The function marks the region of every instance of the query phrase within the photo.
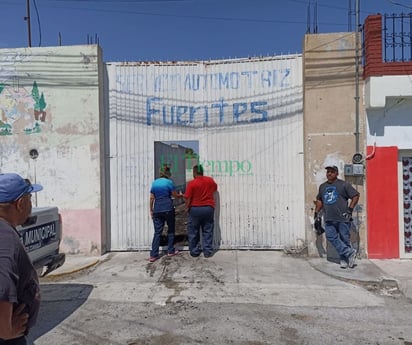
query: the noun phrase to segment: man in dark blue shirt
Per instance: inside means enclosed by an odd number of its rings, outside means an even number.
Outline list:
[[[316,199],[315,220],[319,218],[319,212],[323,208],[325,225],[325,234],[328,241],[333,245],[340,256],[340,262],[341,268],[353,268],[355,264],[356,254],[356,250],[352,248],[350,240],[350,227],[352,219],[352,213],[354,208],[357,204],[359,199],[359,192],[349,183],[338,178],[338,167],[334,165],[325,167],[326,173],[327,181],[321,184]],[[351,202],[348,204],[348,199]]]

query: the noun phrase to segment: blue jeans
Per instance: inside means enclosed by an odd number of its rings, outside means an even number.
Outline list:
[[[163,231],[164,226],[165,222],[168,226],[167,240],[168,244],[168,253],[171,254],[175,252],[174,244],[175,230],[175,211],[173,208],[170,212],[155,213],[153,214],[154,234],[152,244],[152,249],[150,253],[150,257],[159,257],[159,250],[161,235]]]
[[[210,206],[204,206],[194,207],[192,206],[189,211],[188,234],[188,239],[190,254],[193,256],[199,256],[203,248],[203,252],[206,257],[212,255],[213,251],[213,239],[214,217],[214,208]],[[200,248],[200,229],[202,229],[202,244]]]
[[[26,337],[24,336],[22,337],[21,337],[9,340],[1,340],[0,338],[0,345],[25,345],[27,344]]]
[[[341,260],[346,260],[347,262],[348,257],[352,254],[353,250],[351,246],[350,237],[350,222],[326,221],[325,224],[325,234],[328,241],[334,246],[337,251],[339,255]]]

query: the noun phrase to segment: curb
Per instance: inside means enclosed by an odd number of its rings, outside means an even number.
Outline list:
[[[69,270],[59,273],[55,273],[51,272],[51,273],[46,275],[44,278],[57,278],[68,275],[76,273],[94,266],[101,262],[101,260],[99,259],[95,259],[95,260],[88,264]]]
[[[322,273],[332,278],[349,283],[358,285],[362,286],[369,291],[374,293],[378,293],[381,295],[396,296],[400,294],[405,296],[404,292],[401,288],[399,282],[396,278],[391,277],[387,277],[383,275],[374,279],[370,277],[364,279],[352,277],[349,277],[337,274],[332,273],[322,269],[322,268],[308,260],[310,266],[317,271]],[[378,268],[379,270],[383,272],[382,270]]]

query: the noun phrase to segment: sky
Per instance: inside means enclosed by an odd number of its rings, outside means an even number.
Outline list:
[[[103,58],[104,62],[145,61],[198,61],[301,53],[303,39],[306,31],[319,33],[346,32],[355,28],[355,0],[96,0],[0,0],[0,22],[2,26],[0,33],[0,48],[17,48],[29,46],[29,31],[26,19],[28,2],[30,10],[31,47],[67,45],[98,44],[103,48]],[[412,0],[360,0],[359,18],[361,24],[369,14],[383,13],[412,13]]]

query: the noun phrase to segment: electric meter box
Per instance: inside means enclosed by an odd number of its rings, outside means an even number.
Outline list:
[[[364,168],[363,164],[345,164],[344,167],[344,175],[347,176],[364,176]]]
[[[363,164],[353,164],[353,176],[364,176],[364,168]]]

